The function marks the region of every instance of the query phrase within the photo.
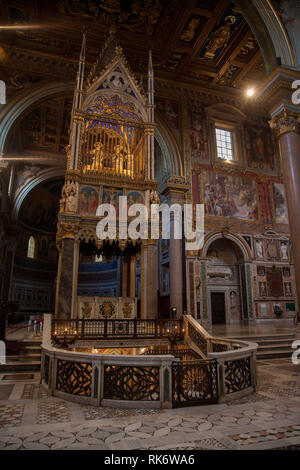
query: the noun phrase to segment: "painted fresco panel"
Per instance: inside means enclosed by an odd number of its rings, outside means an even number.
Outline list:
[[[168,123],[170,127],[176,130],[179,129],[179,106],[177,102],[168,100],[165,100],[158,98],[156,100],[156,106],[157,108],[162,114]]]
[[[117,216],[119,213],[119,197],[123,195],[123,191],[122,188],[104,187],[103,188],[103,192],[102,203],[106,203],[111,204],[115,207]]]
[[[288,215],[285,190],[284,185],[285,184],[277,183],[273,183],[273,192],[275,211],[275,217],[276,223],[281,224],[288,224]]]
[[[274,148],[270,131],[267,127],[248,125],[245,127],[246,143],[246,149],[247,163],[249,168],[267,170],[274,170],[275,166]]]
[[[193,101],[189,103],[189,110],[191,126],[189,136],[191,155],[192,162],[197,163],[198,160],[206,160],[209,158],[208,151],[208,130],[207,121],[205,115],[203,111],[197,102]]]
[[[142,193],[137,191],[132,191],[127,194],[127,201],[128,207],[129,207],[134,204],[144,204],[144,198]]]
[[[97,190],[93,187],[89,186],[85,186],[80,189],[79,196],[79,213],[85,215],[95,215],[98,205],[98,194]]]
[[[244,178],[237,176],[231,176],[224,174],[219,174],[210,172],[206,172],[202,175],[203,187],[203,201],[205,205],[205,215],[210,216],[215,216],[231,218],[235,218],[243,220],[258,220],[258,207],[256,191],[256,186],[254,180],[250,178]]]

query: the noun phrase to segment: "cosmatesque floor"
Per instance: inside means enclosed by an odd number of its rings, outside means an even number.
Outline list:
[[[199,450],[300,449],[300,366],[292,365],[291,361],[286,359],[259,361],[259,385],[255,394],[227,404],[183,408],[170,410],[150,410],[99,408],[77,404],[49,396],[39,385],[39,373],[8,373],[0,375],[0,450],[29,449],[33,450],[64,449],[131,450],[142,449],[161,450],[186,449]]]

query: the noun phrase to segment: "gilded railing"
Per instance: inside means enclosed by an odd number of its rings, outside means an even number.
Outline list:
[[[154,347],[156,348],[147,348],[143,355],[171,355],[184,361],[194,360],[197,359],[201,359],[201,358],[193,349],[189,348],[182,348],[180,347],[176,348],[172,348],[162,347],[158,348]]]
[[[92,319],[62,320],[54,319],[52,322],[52,330],[51,332],[52,340],[56,341],[66,338],[66,340],[102,339],[124,338],[128,339],[149,338],[168,338],[171,331],[178,331],[179,339],[183,339],[183,320],[144,320],[134,319],[130,320],[108,319]]]

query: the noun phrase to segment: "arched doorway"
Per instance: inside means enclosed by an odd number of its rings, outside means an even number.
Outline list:
[[[238,324],[242,318],[241,285],[241,281],[239,261],[241,260],[241,252],[233,242],[224,238],[221,238],[214,241],[209,247],[207,255],[207,280],[212,324]]]
[[[210,237],[205,243],[202,254],[206,260],[206,274],[207,302],[209,323],[212,325],[238,325],[241,321],[251,319],[253,310],[252,303],[252,292],[251,281],[249,281],[250,265],[249,254],[246,247],[243,242],[232,234],[224,236],[221,232]]]

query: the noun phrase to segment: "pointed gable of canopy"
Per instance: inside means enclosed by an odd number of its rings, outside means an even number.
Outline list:
[[[110,104],[114,104],[112,108],[116,109],[115,104],[119,105],[120,117],[125,119],[131,115],[129,108],[135,108],[137,116],[139,116],[139,120],[147,121],[147,99],[130,68],[123,54],[122,49],[116,41],[114,29],[111,29],[110,34],[96,62],[92,68],[87,78],[85,90],[85,97],[83,107],[86,110],[92,111],[101,101],[101,108],[108,110]],[[126,114],[125,107],[130,114]]]

